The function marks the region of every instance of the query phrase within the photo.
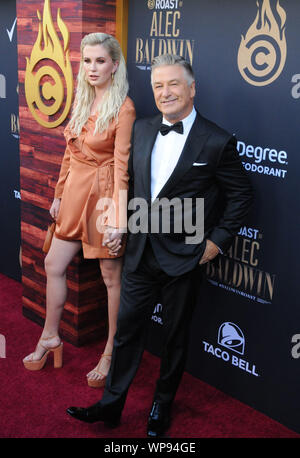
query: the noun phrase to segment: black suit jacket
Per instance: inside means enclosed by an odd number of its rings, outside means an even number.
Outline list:
[[[194,212],[197,198],[204,198],[204,240],[195,244],[186,244],[187,233],[150,233],[149,237],[156,257],[163,271],[172,276],[180,275],[191,270],[196,266],[204,252],[207,238],[211,240],[223,250],[228,249],[232,241],[242,224],[248,212],[252,199],[252,189],[236,148],[236,139],[227,132],[203,117],[197,111],[197,115],[175,169],[157,197],[157,199],[167,198],[192,199]],[[151,210],[151,154],[162,119],[161,114],[156,117],[136,120],[133,128],[131,152],[129,162],[129,202],[133,197],[146,199],[148,206],[148,218]],[[135,271],[141,259],[148,234],[139,232],[134,233],[129,230],[124,265],[125,270],[131,272]],[[194,163],[200,163],[202,166],[195,166]],[[173,223],[171,211],[171,229]],[[129,213],[129,220],[133,216]]]

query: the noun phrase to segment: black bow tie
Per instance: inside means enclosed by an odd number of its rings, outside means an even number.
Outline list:
[[[180,134],[183,134],[183,125],[182,121],[180,121],[176,123],[171,125],[162,124],[160,128],[160,132],[162,135],[166,135],[167,134],[172,130]]]

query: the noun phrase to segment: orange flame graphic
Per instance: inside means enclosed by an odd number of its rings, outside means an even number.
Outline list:
[[[40,20],[37,39],[32,49],[30,59],[26,58],[27,63],[25,77],[25,93],[27,102],[31,112],[37,122],[45,127],[51,128],[56,127],[64,121],[68,114],[71,106],[73,93],[73,77],[71,65],[69,58],[69,32],[65,24],[61,18],[60,9],[58,9],[57,16],[57,24],[63,39],[63,48],[61,44],[53,23],[50,7],[50,0],[45,0],[43,14],[43,20],[41,24],[41,16],[38,10],[37,15]],[[34,74],[34,70],[39,62],[47,59],[53,61],[53,65],[46,65],[40,66]],[[64,103],[64,107],[62,113],[54,120],[49,120],[49,117],[53,116],[61,110]],[[42,100],[40,90],[43,97],[48,103]],[[63,81],[65,81],[66,91],[66,95]],[[46,77],[48,77],[46,81],[41,81]],[[60,72],[56,69],[58,65]]]
[[[278,78],[284,67],[286,58],[286,46],[285,31],[286,13],[280,5],[278,0],[276,4],[276,9],[277,21],[274,15],[270,4],[270,0],[264,0],[261,5],[257,2],[258,11],[255,20],[249,28],[244,38],[243,34],[238,52],[238,67],[241,74],[246,81],[252,85],[261,86],[269,84]]]

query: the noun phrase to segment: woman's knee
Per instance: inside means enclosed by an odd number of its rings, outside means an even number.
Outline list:
[[[118,266],[112,262],[113,263],[108,263],[102,262],[101,265],[101,274],[106,287],[111,288],[120,286],[121,280],[121,274],[120,270]]]
[[[106,271],[102,271],[102,277],[105,284],[106,288],[112,288],[119,287],[120,285],[120,275],[116,272],[109,270],[104,270]]]
[[[52,256],[47,255],[45,258],[44,263],[45,271],[47,276],[62,276],[65,274],[66,270],[65,266],[60,265],[60,263]]]

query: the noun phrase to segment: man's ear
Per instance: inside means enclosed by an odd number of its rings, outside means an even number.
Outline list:
[[[191,98],[194,98],[196,93],[195,85],[195,81],[193,81],[190,86],[191,94]]]

